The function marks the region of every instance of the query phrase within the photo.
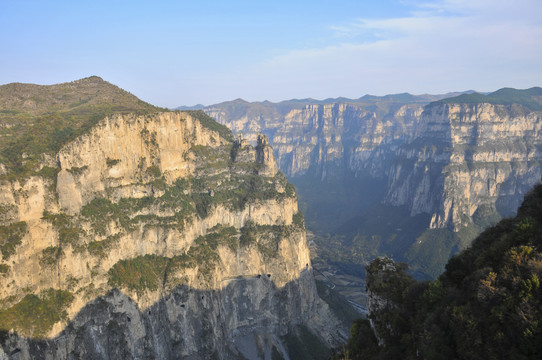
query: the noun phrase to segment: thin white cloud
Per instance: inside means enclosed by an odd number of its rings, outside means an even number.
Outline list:
[[[526,0],[513,2],[503,1],[479,1],[446,0],[420,4],[408,17],[382,19],[359,19],[349,24],[338,24],[330,29],[344,42],[321,48],[296,50],[277,56],[234,75],[240,85],[246,86],[243,96],[250,99],[281,98],[300,96],[326,97],[331,96],[359,96],[366,92],[383,94],[393,92],[441,92],[474,88],[483,91],[492,90],[504,86],[526,87],[542,84],[542,2]]]

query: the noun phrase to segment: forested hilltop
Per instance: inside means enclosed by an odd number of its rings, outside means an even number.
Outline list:
[[[542,355],[542,289],[540,285],[542,274],[542,185],[537,185],[526,197],[515,218],[501,220],[497,225],[486,230],[473,242],[472,246],[450,259],[443,274],[433,282],[417,282],[407,273],[405,264],[397,264],[387,258],[376,258],[367,268],[367,284],[370,295],[369,307],[373,330],[369,320],[359,320],[352,326],[350,342],[338,359],[540,359]]]

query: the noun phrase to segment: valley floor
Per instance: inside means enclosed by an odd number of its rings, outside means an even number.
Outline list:
[[[366,317],[368,313],[367,310],[367,296],[365,279],[358,276],[351,275],[346,273],[338,267],[326,261],[318,256],[318,245],[312,240],[314,236],[311,232],[307,232],[307,237],[316,281],[323,284],[342,297],[359,313],[359,317]]]

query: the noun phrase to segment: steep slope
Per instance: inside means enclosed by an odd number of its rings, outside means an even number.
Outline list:
[[[300,101],[275,104],[274,113],[270,103],[243,104],[231,103],[224,107],[220,104],[204,109],[208,114],[249,139],[258,131],[266,133],[273,145],[279,166],[297,187],[305,206],[304,211],[311,230],[336,235],[345,245],[344,251],[357,243],[355,252],[374,255],[387,254],[411,263],[421,276],[437,276],[450,255],[469,244],[484,227],[514,213],[523,196],[541,177],[542,114],[540,110],[542,88],[533,88],[526,90],[504,89],[488,95],[473,93],[439,100],[428,104],[427,97],[400,96],[362,98],[355,101],[316,104],[312,101]],[[410,221],[417,225],[406,230],[404,224]]]
[[[353,329],[352,336],[344,356],[350,359],[376,359],[401,357],[407,359],[539,359],[542,351],[542,329],[539,322],[542,310],[542,289],[539,282],[542,272],[542,185],[538,185],[526,197],[515,218],[503,220],[493,227],[486,230],[473,242],[471,247],[452,258],[446,266],[446,271],[434,282],[417,283],[405,273],[403,267],[388,259],[376,259],[368,268],[368,287],[372,294],[371,321],[376,337],[368,332],[369,323],[359,321]]]
[[[255,148],[243,142],[232,143],[231,132],[200,112],[162,112],[150,114],[116,114],[107,117],[62,146],[48,163],[44,159],[36,166],[52,170],[28,173],[23,177],[4,177],[0,182],[0,287],[3,293],[0,301],[1,357],[36,358],[238,358],[287,358],[295,339],[308,339],[316,344],[314,350],[323,356],[345,336],[341,326],[317,295],[305,235],[303,216],[299,212],[294,188],[277,169],[267,140],[263,135]]]

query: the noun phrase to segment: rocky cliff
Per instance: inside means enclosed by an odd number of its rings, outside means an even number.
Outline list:
[[[0,358],[146,358],[288,358],[293,338],[301,333],[319,343],[335,347],[344,335],[341,327],[317,295],[305,235],[303,217],[298,211],[295,189],[277,169],[266,137],[260,136],[257,147],[233,145],[220,126],[200,112],[166,112],[143,115],[126,114],[109,116],[78,137],[62,146],[55,156],[43,156],[32,175],[13,177],[6,165],[0,187],[0,248],[2,256],[0,266],[0,324],[2,328]],[[247,156],[235,156],[235,151]]]
[[[319,207],[328,216],[334,217],[333,204],[344,186],[347,194],[339,206],[349,209],[350,214],[340,213],[333,219],[335,229],[350,218],[349,228],[358,216],[370,217],[371,204],[382,203],[389,206],[406,208],[410,217],[422,214],[428,218],[425,229],[450,229],[453,239],[448,239],[439,266],[440,270],[451,253],[466,246],[482,228],[512,214],[523,199],[523,194],[541,179],[542,119],[540,100],[542,88],[524,90],[503,89],[489,95],[471,94],[429,103],[414,97],[402,101],[383,98],[320,104],[296,102],[286,109],[282,103],[275,105],[275,112],[269,112],[270,105],[259,103],[233,111],[230,106],[217,105],[208,107],[205,111],[222,123],[251,139],[258,130],[267,134],[274,148],[279,166],[297,185],[309,209]],[[418,239],[419,233],[396,247],[420,247],[422,242],[437,238],[433,235]],[[315,182],[328,183],[334,192],[325,204],[321,201],[324,192]],[[324,216],[307,210],[310,221],[311,215],[321,224]],[[412,260],[425,250],[413,249],[408,256]],[[352,205],[349,201],[362,204],[364,199],[370,199],[365,207]],[[395,226],[393,218],[388,225]]]
[[[415,140],[422,139],[425,146],[411,154],[407,154],[414,146],[408,144],[403,152],[399,154],[397,163],[415,164],[407,171],[419,178],[408,185],[400,180],[399,170],[395,169],[389,178],[390,182],[389,201],[394,204],[411,204],[412,213],[426,212],[432,213],[431,228],[439,228],[450,226],[456,231],[477,216],[477,212],[484,212],[481,217],[485,216],[490,212],[495,212],[501,216],[508,216],[515,211],[523,199],[523,195],[536,183],[541,179],[542,171],[539,163],[542,158],[542,113],[534,111],[530,111],[518,105],[504,105],[484,103],[476,104],[432,104],[426,108],[421,118]],[[412,191],[400,191],[405,185]],[[433,171],[437,176],[430,176]]]
[[[257,132],[266,133],[274,150],[278,165],[288,176],[295,177],[311,172],[322,178],[333,175],[328,172],[336,168],[347,169],[355,174],[366,170],[375,176],[383,176],[386,171],[382,158],[406,141],[413,132],[417,120],[422,111],[421,104],[395,104],[378,107],[374,105],[337,103],[327,104],[299,104],[293,105],[285,111],[280,107],[271,113],[265,112],[254,113],[248,106],[244,112],[234,111],[218,106],[211,106],[204,111],[237,133],[243,133],[248,140],[255,141]]]

